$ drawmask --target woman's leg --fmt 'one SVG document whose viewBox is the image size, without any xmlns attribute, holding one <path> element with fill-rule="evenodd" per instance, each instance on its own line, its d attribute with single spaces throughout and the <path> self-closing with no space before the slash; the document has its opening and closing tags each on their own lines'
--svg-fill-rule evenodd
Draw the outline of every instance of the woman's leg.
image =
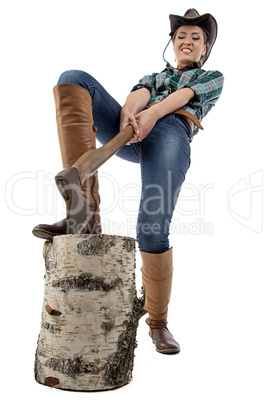
<svg viewBox="0 0 268 402">
<path fill-rule="evenodd" d="M 86 72 L 78 70 L 71 70 L 63 73 L 59 79 L 58 84 L 69 83 L 78 85 L 83 87 L 90 93 L 92 101 L 92 110 L 94 123 L 97 127 L 96 138 L 102 145 L 110 141 L 119 131 L 121 106 L 103 87 L 98 81 Z M 130 162 L 139 163 L 140 161 L 139 155 L 136 144 L 132 144 L 129 146 L 125 146 L 115 154 L 119 157 Z"/>
<path fill-rule="evenodd" d="M 149 135 L 140 143 L 141 149 L 142 194 L 137 225 L 137 236 L 139 240 L 139 247 L 141 251 L 152 253 L 161 253 L 166 252 L 169 248 L 169 229 L 173 213 L 176 205 L 180 190 L 190 164 L 190 145 L 188 137 L 190 133 L 188 124 L 180 117 L 175 115 L 169 115 L 159 120 Z"/>
<path fill-rule="evenodd" d="M 56 235 L 70 233 L 101 233 L 99 210 L 100 198 L 98 192 L 98 181 L 97 172 L 90 177 L 84 175 L 83 180 L 80 174 L 87 166 L 78 163 L 83 158 L 87 161 L 87 155 L 91 156 L 88 162 L 93 163 L 93 154 L 98 163 L 102 150 L 95 150 L 95 131 L 93 122 L 98 125 L 98 138 L 101 143 L 109 143 L 108 148 L 113 152 L 120 148 L 115 145 L 112 149 L 110 139 L 116 136 L 113 141 L 118 145 L 118 136 L 121 107 L 93 77 L 82 71 L 75 70 L 63 73 L 53 91 L 55 98 L 58 131 L 63 164 L 64 168 L 74 166 L 78 164 L 77 169 L 79 173 L 82 193 L 81 200 L 81 210 L 79 215 L 73 215 L 73 204 L 70 204 L 70 200 L 75 198 L 74 184 L 64 177 L 68 172 L 60 172 L 60 177 L 56 176 L 56 181 L 59 188 L 68 187 L 70 194 L 66 195 L 67 190 L 62 192 L 66 201 L 67 213 L 67 218 L 52 225 L 41 224 L 32 229 L 35 236 L 45 238 L 50 238 Z M 139 162 L 139 158 L 134 146 L 124 146 L 117 154 L 123 158 L 132 162 Z M 126 143 L 124 131 L 120 135 L 122 145 Z M 126 135 L 131 136 L 132 132 L 128 126 Z M 86 213 L 89 205 L 91 213 Z M 109 153 L 105 152 L 105 157 L 109 157 Z"/>
<path fill-rule="evenodd" d="M 180 189 L 190 164 L 190 146 L 189 142 L 190 128 L 180 117 L 169 115 L 158 121 L 154 128 L 145 140 L 141 142 L 142 156 L 142 196 L 137 228 L 142 261 L 142 279 L 145 296 L 144 308 L 149 314 L 146 322 L 150 328 L 149 334 L 158 352 L 166 354 L 172 354 L 180 352 L 180 346 L 169 331 L 167 327 L 168 307 L 171 294 L 173 270 L 173 249 L 169 247 L 169 227 Z"/>
</svg>

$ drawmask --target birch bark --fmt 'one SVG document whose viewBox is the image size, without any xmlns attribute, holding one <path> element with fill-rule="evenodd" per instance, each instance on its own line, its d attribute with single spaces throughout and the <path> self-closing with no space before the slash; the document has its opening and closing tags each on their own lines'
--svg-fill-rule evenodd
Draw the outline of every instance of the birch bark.
<svg viewBox="0 0 268 402">
<path fill-rule="evenodd" d="M 136 346 L 136 334 L 139 318 L 143 315 L 142 300 L 137 297 L 135 279 L 135 239 L 120 236 L 79 234 L 75 235 L 55 236 L 53 242 L 48 244 L 45 254 L 46 273 L 45 277 L 44 300 L 41 319 L 41 328 L 38 341 L 35 359 L 35 380 L 42 384 L 68 390 L 87 391 L 108 390 L 125 385 L 131 380 L 134 360 L 134 350 Z"/>
</svg>

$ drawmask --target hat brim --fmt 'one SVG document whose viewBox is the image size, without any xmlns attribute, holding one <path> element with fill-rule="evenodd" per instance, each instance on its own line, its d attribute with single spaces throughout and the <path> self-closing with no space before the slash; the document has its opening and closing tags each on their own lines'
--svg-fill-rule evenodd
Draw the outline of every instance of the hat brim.
<svg viewBox="0 0 268 402">
<path fill-rule="evenodd" d="M 207 60 L 209 56 L 217 37 L 217 23 L 215 19 L 212 15 L 207 13 L 208 14 L 201 15 L 196 17 L 192 17 L 192 18 L 174 15 L 172 14 L 169 16 L 170 20 L 171 31 L 169 35 L 172 37 L 176 31 L 180 26 L 187 25 L 197 25 L 207 33 L 208 37 L 207 48 L 203 63 Z"/>
</svg>

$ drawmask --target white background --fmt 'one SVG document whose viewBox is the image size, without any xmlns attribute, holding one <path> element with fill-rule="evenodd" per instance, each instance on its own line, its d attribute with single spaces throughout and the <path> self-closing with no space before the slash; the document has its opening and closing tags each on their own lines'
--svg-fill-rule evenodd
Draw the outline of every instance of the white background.
<svg viewBox="0 0 268 402">
<path fill-rule="evenodd" d="M 187 402 L 200 401 L 267 401 L 268 332 L 267 327 L 267 218 L 266 214 L 267 196 L 266 180 L 267 174 L 267 79 L 265 14 L 260 0 L 250 3 L 240 1 L 221 3 L 209 0 L 191 2 L 138 0 L 131 2 L 116 0 L 89 1 L 81 0 L 13 1 L 2 3 L 0 11 L 1 55 L 1 180 L 6 197 L 1 197 L 2 226 L 1 241 L 1 383 L 7 400 L 29 397 L 39 401 L 95 400 L 102 401 L 110 398 L 161 401 L 165 398 Z M 192 161 L 174 218 L 175 225 L 171 237 L 174 253 L 174 283 L 169 318 L 169 328 L 181 345 L 181 353 L 172 357 L 156 353 L 147 333 L 147 327 L 142 319 L 139 327 L 133 381 L 122 389 L 101 393 L 71 393 L 45 387 L 36 383 L 33 376 L 34 356 L 39 332 L 43 294 L 44 263 L 42 257 L 43 241 L 32 236 L 31 231 L 37 223 L 51 223 L 64 217 L 64 206 L 54 187 L 53 177 L 62 168 L 56 129 L 54 104 L 52 89 L 61 73 L 69 69 L 82 69 L 95 76 L 121 104 L 131 89 L 143 75 L 161 71 L 165 66 L 161 54 L 169 38 L 169 13 L 183 15 L 189 7 L 196 7 L 200 14 L 209 12 L 216 17 L 219 27 L 218 39 L 205 68 L 221 70 L 225 76 L 225 85 L 222 97 L 203 123 L 205 130 L 196 136 L 192 144 Z M 105 233 L 135 236 L 135 222 L 140 182 L 139 167 L 114 157 L 100 169 L 101 205 Z M 137 252 L 137 286 L 140 286 L 140 260 Z"/>
</svg>

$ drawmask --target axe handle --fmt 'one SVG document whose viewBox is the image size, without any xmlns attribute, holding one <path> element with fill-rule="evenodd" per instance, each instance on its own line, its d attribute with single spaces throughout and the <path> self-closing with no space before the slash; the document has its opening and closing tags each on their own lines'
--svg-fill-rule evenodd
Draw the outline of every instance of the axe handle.
<svg viewBox="0 0 268 402">
<path fill-rule="evenodd" d="M 78 159 L 73 166 L 77 168 L 79 172 L 86 172 L 87 178 L 93 175 L 106 161 L 123 147 L 126 143 L 130 141 L 134 134 L 133 126 L 129 125 L 121 131 L 111 140 L 105 144 L 101 147 L 96 149 L 90 149 Z M 86 180 L 82 180 L 82 183 Z"/>
<path fill-rule="evenodd" d="M 134 130 L 132 126 L 130 124 L 121 131 L 111 140 L 98 149 L 104 154 L 105 161 L 107 160 L 113 155 L 117 152 L 128 142 L 132 139 L 134 134 Z"/>
</svg>

